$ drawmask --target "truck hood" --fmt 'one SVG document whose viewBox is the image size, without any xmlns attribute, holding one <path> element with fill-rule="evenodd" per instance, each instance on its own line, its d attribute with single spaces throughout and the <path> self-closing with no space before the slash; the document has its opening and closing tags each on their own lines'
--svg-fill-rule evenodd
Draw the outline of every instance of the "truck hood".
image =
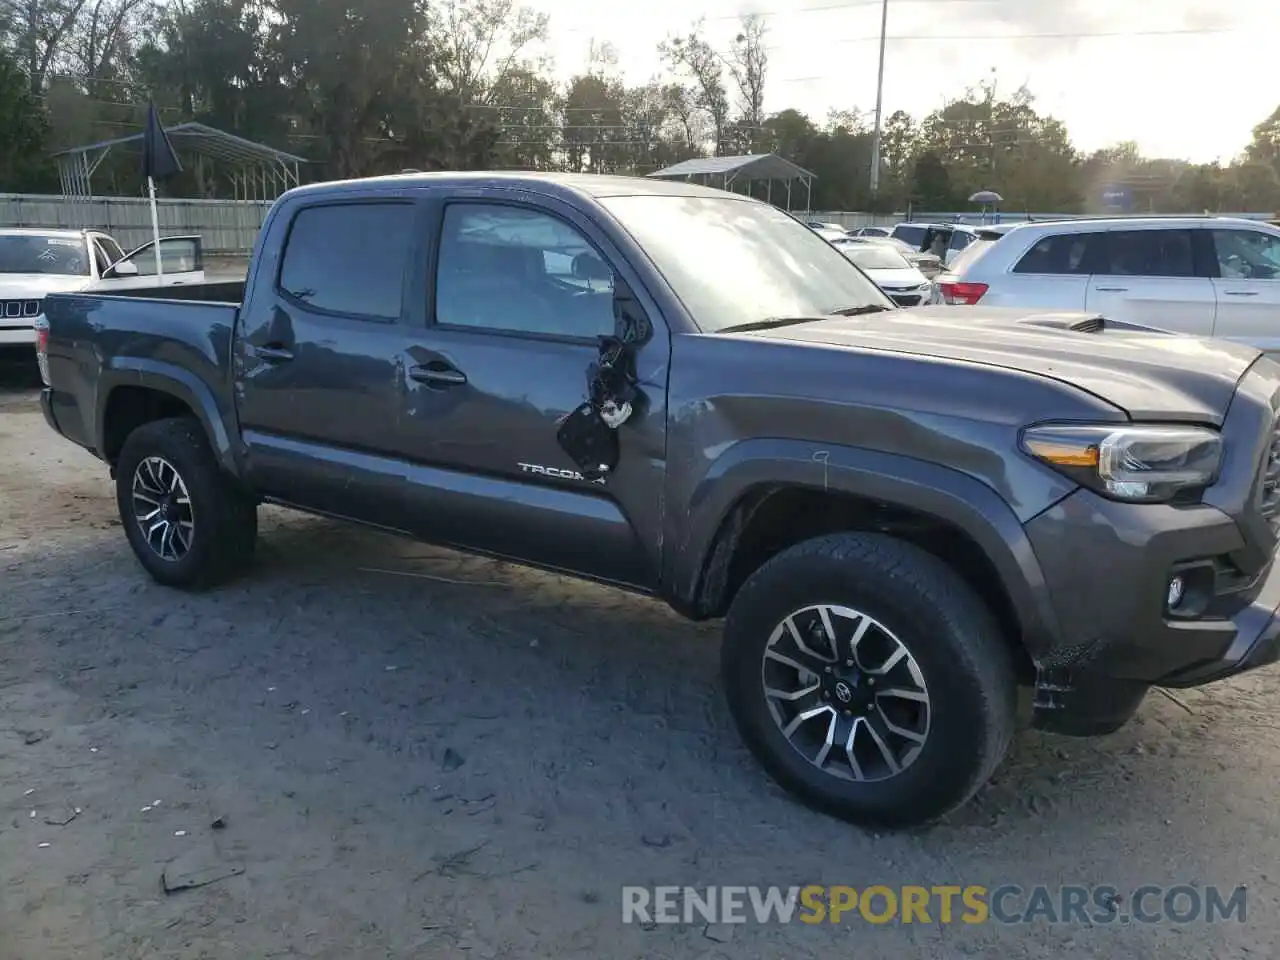
<svg viewBox="0 0 1280 960">
<path fill-rule="evenodd" d="M 0 299 L 30 299 L 39 298 L 52 293 L 73 292 L 79 290 L 91 282 L 92 277 L 33 273 L 0 273 Z"/>
<path fill-rule="evenodd" d="M 880 350 L 986 365 L 1055 380 L 1075 386 L 1126 411 L 1135 420 L 1171 420 L 1221 424 L 1240 378 L 1262 354 L 1257 349 L 1234 343 L 1166 333 L 1104 319 L 1096 314 L 1073 312 L 1030 313 L 1024 309 L 939 305 L 853 317 L 837 317 L 741 334 L 745 336 L 809 343 L 856 350 Z"/>
</svg>

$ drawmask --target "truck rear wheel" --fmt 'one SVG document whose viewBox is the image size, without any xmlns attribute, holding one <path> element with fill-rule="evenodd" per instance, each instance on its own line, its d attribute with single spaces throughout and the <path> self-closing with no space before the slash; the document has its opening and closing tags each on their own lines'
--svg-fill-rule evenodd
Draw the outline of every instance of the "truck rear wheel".
<svg viewBox="0 0 1280 960">
<path fill-rule="evenodd" d="M 137 559 L 156 581 L 173 587 L 198 588 L 214 585 L 240 572 L 251 559 L 257 536 L 257 505 L 237 489 L 219 467 L 198 423 L 186 417 L 158 420 L 141 425 L 127 437 L 116 465 L 116 494 L 121 520 Z"/>
<path fill-rule="evenodd" d="M 825 536 L 799 544 L 773 557 L 751 576 L 736 596 L 726 622 L 721 668 L 730 710 L 749 749 L 778 782 L 810 806 L 864 827 L 899 828 L 923 825 L 964 804 L 990 777 L 1008 749 L 1016 718 L 1016 683 L 1011 654 L 993 617 L 973 591 L 939 559 L 911 545 L 883 535 L 853 533 Z"/>
</svg>

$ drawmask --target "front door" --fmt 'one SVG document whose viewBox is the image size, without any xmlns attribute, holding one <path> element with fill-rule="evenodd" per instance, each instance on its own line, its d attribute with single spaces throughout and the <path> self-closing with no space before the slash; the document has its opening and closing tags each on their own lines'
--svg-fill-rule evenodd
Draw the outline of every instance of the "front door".
<svg viewBox="0 0 1280 960">
<path fill-rule="evenodd" d="M 113 290 L 151 287 L 202 283 L 205 279 L 201 241 L 198 236 L 162 238 L 157 246 L 155 241 L 148 242 L 102 268 L 110 254 L 94 239 L 95 252 L 100 268 L 100 278 L 89 289 L 109 295 Z"/>
<path fill-rule="evenodd" d="M 1217 271 L 1213 281 L 1217 294 L 1217 315 L 1215 336 L 1244 343 L 1274 353 L 1280 351 L 1280 237 L 1257 230 L 1235 228 L 1208 230 L 1212 237 Z"/>
<path fill-rule="evenodd" d="M 421 233 L 418 206 L 408 197 L 319 204 L 299 209 L 289 228 L 276 284 L 257 284 L 242 311 L 236 349 L 239 417 L 251 482 L 268 496 L 302 507 L 399 529 L 403 527 L 404 465 L 396 457 L 403 388 L 404 351 L 411 341 L 405 314 Z"/>
<path fill-rule="evenodd" d="M 646 589 L 656 584 L 659 545 L 652 532 L 660 529 L 665 457 L 666 375 L 670 339 L 650 308 L 653 335 L 638 351 L 636 369 L 644 400 L 618 430 L 621 453 L 617 468 L 601 483 L 584 477 L 556 440 L 559 422 L 587 398 L 587 370 L 599 355 L 598 337 L 614 333 L 614 276 L 624 276 L 634 290 L 637 283 L 605 236 L 573 209 L 542 197 L 496 202 L 481 195 L 446 194 L 431 205 L 436 247 L 420 339 L 409 349 L 410 383 L 404 418 L 403 448 L 416 464 L 407 495 L 418 500 L 414 518 L 422 537 Z M 647 541 L 636 530 L 651 532 Z"/>
</svg>

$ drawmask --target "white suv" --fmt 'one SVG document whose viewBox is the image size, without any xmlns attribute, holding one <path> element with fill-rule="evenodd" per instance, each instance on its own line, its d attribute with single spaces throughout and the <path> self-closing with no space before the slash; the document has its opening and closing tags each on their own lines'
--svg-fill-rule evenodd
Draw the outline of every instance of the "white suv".
<svg viewBox="0 0 1280 960">
<path fill-rule="evenodd" d="M 1224 217 L 1132 218 L 1035 222 L 979 230 L 977 239 L 938 277 L 937 300 L 944 303 L 1078 310 L 1176 332 L 1235 340 L 1266 350 L 1280 351 L 1280 229 L 1262 222 Z"/>
</svg>

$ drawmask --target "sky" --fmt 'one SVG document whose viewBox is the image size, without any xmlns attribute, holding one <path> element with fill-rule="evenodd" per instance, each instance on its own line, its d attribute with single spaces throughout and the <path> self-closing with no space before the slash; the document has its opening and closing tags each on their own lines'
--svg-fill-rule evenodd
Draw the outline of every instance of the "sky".
<svg viewBox="0 0 1280 960">
<path fill-rule="evenodd" d="M 995 78 L 1000 97 L 1025 84 L 1036 97 L 1037 109 L 1065 122 L 1077 148 L 1089 151 L 1126 140 L 1136 140 L 1145 155 L 1178 158 L 1200 163 L 1232 160 L 1249 143 L 1252 128 L 1280 105 L 1280 0 L 888 0 L 888 40 L 885 59 L 884 116 L 903 108 L 918 119 L 976 84 Z M 821 123 L 830 109 L 863 111 L 870 119 L 875 103 L 882 0 L 524 0 L 550 16 L 548 51 L 562 80 L 584 70 L 592 41 L 610 43 L 617 56 L 617 69 L 631 83 L 645 82 L 662 71 L 655 47 L 666 36 L 687 31 L 694 21 L 703 17 L 708 38 L 725 48 L 742 13 L 762 13 L 768 24 L 767 110 L 795 107 Z"/>
</svg>

